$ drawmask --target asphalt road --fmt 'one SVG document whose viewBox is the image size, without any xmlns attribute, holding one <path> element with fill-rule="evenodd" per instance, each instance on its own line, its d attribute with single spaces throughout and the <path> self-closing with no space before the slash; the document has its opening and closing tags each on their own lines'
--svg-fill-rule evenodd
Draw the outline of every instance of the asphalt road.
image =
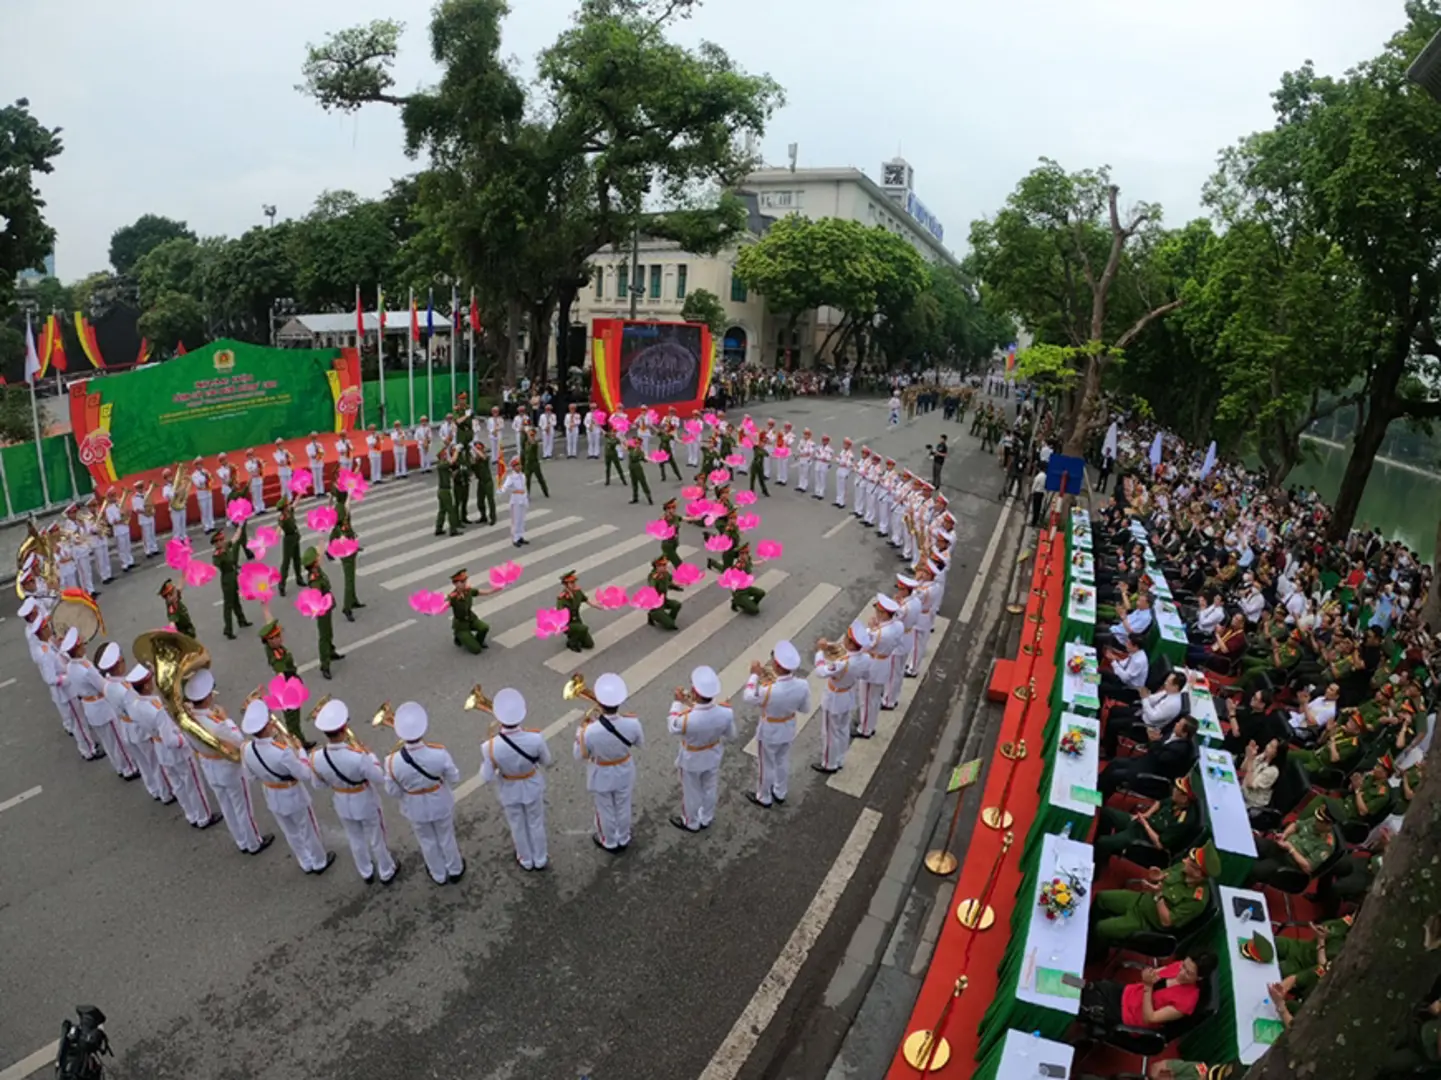
<svg viewBox="0 0 1441 1080">
<path fill-rule="evenodd" d="M 578 661 L 591 683 L 604 671 L 632 671 L 644 685 L 627 706 L 645 721 L 632 848 L 617 859 L 595 849 L 583 768 L 570 757 L 573 723 L 553 735 L 547 802 L 552 868 L 542 875 L 519 870 L 493 791 L 472 784 L 457 808 L 457 834 L 469 871 L 460 886 L 433 887 L 405 822 L 388 803 L 387 823 L 404 878 L 388 890 L 360 882 L 326 795 L 315 794 L 323 833 L 339 860 L 322 879 L 302 875 L 282 841 L 256 859 L 239 855 L 222 826 L 199 833 L 102 764 L 81 762 L 48 702 L 11 613 L 0 627 L 0 867 L 0 987 L 0 1080 L 24 1076 L 12 1066 L 51 1043 L 75 1003 L 98 1003 L 108 1015 L 118 1078 L 350 1079 L 356 1076 L 722 1080 L 759 1075 L 782 1034 L 737 1023 L 781 1028 L 829 969 L 864 909 L 846 883 L 875 879 L 943 716 L 923 685 L 908 713 L 883 714 L 906 738 L 832 779 L 805 768 L 819 753 L 818 721 L 796 743 L 791 797 L 784 809 L 762 812 L 746 802 L 755 760 L 738 745 L 727 750 L 716 825 L 702 835 L 683 835 L 666 820 L 679 806 L 674 747 L 663 726 L 671 692 L 694 664 L 738 665 L 724 690 L 737 696 L 746 659 L 763 658 L 784 623 L 805 655 L 821 632 L 834 638 L 902 564 L 894 552 L 846 512 L 773 484 L 754 538 L 783 541 L 785 557 L 758 570 L 784 573 L 755 620 L 731 614 L 713 584 L 690 591 L 676 636 L 643 626 Z M 366 718 L 382 700 L 419 699 L 468 780 L 477 773 L 485 721 L 459 707 L 472 683 L 523 690 L 534 727 L 548 726 L 570 710 L 560 693 L 571 654 L 523 629 L 553 597 L 560 572 L 587 560 L 580 584 L 589 590 L 640 572 L 657 545 L 626 547 L 679 484 L 651 479 L 657 509 L 629 506 L 629 492 L 601 486 L 599 461 L 549 463 L 550 499 L 532 494 L 532 530 L 555 525 L 521 554 L 522 586 L 546 584 L 487 616 L 498 646 L 477 659 L 452 647 L 447 619 L 414 615 L 405 599 L 420 586 L 441 590 L 459 564 L 478 572 L 516 554 L 500 527 L 471 527 L 462 542 L 422 555 L 408 553 L 433 544 L 433 478 L 415 475 L 397 491 L 381 483 L 357 509 L 363 609 L 352 626 L 337 618 L 336 680 L 307 675 L 313 696 L 333 691 Z M 923 446 L 945 429 L 957 444 L 945 477 L 959 521 L 957 558 L 942 612 L 956 641 L 958 615 L 997 523 L 999 472 L 940 412 L 890 431 L 881 402 L 828 399 L 751 405 L 750 412 L 867 442 L 928 475 Z M 187 595 L 230 712 L 269 673 L 253 630 L 225 641 L 214 585 Z M 123 645 L 164 618 L 156 590 L 167 572 L 158 558 L 107 588 L 101 601 L 112 636 Z M 280 601 L 290 644 L 303 664 L 316 654 L 309 623 Z M 601 639 L 618 613 L 590 612 L 586 620 Z M 757 994 L 772 967 L 799 978 Z M 585 533 L 585 542 L 547 556 L 548 548 Z M 754 731 L 755 715 L 742 710 L 743 743 Z M 275 832 L 256 791 L 261 828 Z M 367 739 L 382 754 L 391 741 Z"/>
</svg>

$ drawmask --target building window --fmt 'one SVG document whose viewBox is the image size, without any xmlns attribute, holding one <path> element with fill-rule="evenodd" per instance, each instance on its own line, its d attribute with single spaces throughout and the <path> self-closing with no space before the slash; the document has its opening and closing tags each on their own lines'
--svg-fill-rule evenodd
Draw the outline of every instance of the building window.
<svg viewBox="0 0 1441 1080">
<path fill-rule="evenodd" d="M 617 268 L 617 287 L 616 296 L 618 300 L 624 300 L 628 298 L 629 292 L 628 286 L 629 280 L 629 265 L 622 265 Z"/>
<path fill-rule="evenodd" d="M 598 267 L 595 271 L 595 300 L 603 300 L 605 293 L 605 267 Z"/>
<path fill-rule="evenodd" d="M 643 296 L 645 292 L 646 282 L 646 264 L 636 264 L 635 270 L 634 295 Z"/>
<path fill-rule="evenodd" d="M 658 264 L 650 266 L 650 282 L 649 295 L 651 299 L 659 299 L 661 296 L 663 277 L 663 267 Z"/>
<path fill-rule="evenodd" d="M 747 291 L 743 282 L 733 274 L 731 284 L 731 301 L 739 303 L 743 303 L 747 301 Z"/>
<path fill-rule="evenodd" d="M 676 290 L 676 299 L 681 300 L 685 300 L 687 293 L 687 281 L 688 269 L 686 264 L 681 264 L 677 267 Z"/>
</svg>

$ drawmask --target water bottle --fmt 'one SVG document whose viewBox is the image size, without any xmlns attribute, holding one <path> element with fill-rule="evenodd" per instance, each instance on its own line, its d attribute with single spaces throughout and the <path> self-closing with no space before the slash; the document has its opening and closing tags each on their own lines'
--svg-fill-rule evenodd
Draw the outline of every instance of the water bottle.
<svg viewBox="0 0 1441 1080">
<path fill-rule="evenodd" d="M 1065 825 L 1060 835 L 1064 839 L 1070 840 L 1072 833 L 1072 823 L 1068 821 Z"/>
</svg>

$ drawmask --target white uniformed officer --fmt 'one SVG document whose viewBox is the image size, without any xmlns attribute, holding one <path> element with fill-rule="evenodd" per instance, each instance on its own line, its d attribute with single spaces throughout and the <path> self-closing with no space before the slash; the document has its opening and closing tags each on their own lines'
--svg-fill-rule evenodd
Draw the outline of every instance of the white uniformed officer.
<svg viewBox="0 0 1441 1080">
<path fill-rule="evenodd" d="M 311 438 L 306 447 L 307 460 L 312 478 L 312 494 L 322 496 L 325 490 L 324 483 L 324 448 L 316 432 L 312 432 Z"/>
<path fill-rule="evenodd" d="M 526 870 L 543 870 L 548 861 L 544 800 L 546 785 L 543 770 L 554 762 L 543 735 L 538 731 L 520 728 L 527 712 L 525 699 L 519 691 L 507 687 L 496 694 L 492 707 L 502 730 L 482 744 L 481 780 L 485 783 L 496 782 L 498 799 L 511 830 L 518 862 Z"/>
<path fill-rule="evenodd" d="M 386 758 L 386 791 L 401 800 L 401 812 L 410 821 L 432 880 L 438 885 L 460 882 L 465 871 L 465 863 L 459 852 L 454 829 L 454 797 L 450 787 L 459 781 L 460 773 L 447 749 L 442 744 L 423 742 L 428 726 L 428 716 L 423 706 L 413 701 L 404 703 L 396 709 L 394 725 L 397 737 L 404 743 Z"/>
<path fill-rule="evenodd" d="M 293 457 L 284 444 L 283 439 L 277 438 L 275 442 L 276 449 L 272 452 L 272 457 L 276 464 L 280 487 L 280 495 L 288 497 L 292 495 L 290 486 L 293 470 Z"/>
<path fill-rule="evenodd" d="M 138 770 L 145 788 L 152 798 L 166 805 L 175 802 L 175 796 L 159 766 L 148 732 L 131 717 L 130 710 L 137 697 L 121 666 L 123 658 L 119 644 L 110 642 L 100 651 L 96 666 L 103 679 L 103 693 L 116 718 L 115 729 L 126 753 Z"/>
<path fill-rule="evenodd" d="M 104 750 L 117 774 L 127 780 L 137 778 L 139 773 L 127 755 L 115 729 L 115 714 L 105 697 L 104 680 L 97 668 L 83 653 L 84 643 L 80 641 L 78 631 L 72 626 L 66 633 L 60 649 L 67 661 L 64 685 L 71 698 L 75 703 L 77 712 L 90 729 L 90 735 Z"/>
<path fill-rule="evenodd" d="M 249 486 L 250 500 L 256 514 L 265 511 L 263 465 L 255 454 L 254 449 L 250 448 L 246 452 L 244 466 L 249 479 Z"/>
<path fill-rule="evenodd" d="M 327 736 L 327 745 L 311 753 L 310 762 L 315 784 L 331 789 L 335 812 L 344 826 L 356 869 L 366 885 L 372 883 L 378 870 L 381 885 L 390 885 L 399 869 L 388 846 L 379 791 L 385 784 L 385 773 L 376 756 L 357 743 L 353 745 L 347 740 L 348 708 L 342 701 L 332 699 L 321 708 L 315 720 L 316 727 Z"/>
<path fill-rule="evenodd" d="M 891 654 L 900 647 L 904 637 L 904 628 L 896 617 L 900 607 L 893 597 L 878 593 L 873 604 L 881 621 L 875 628 L 875 639 L 868 650 L 868 655 L 873 662 L 866 673 L 864 690 L 862 694 L 856 732 L 856 737 L 869 738 L 874 736 L 879 717 L 879 711 L 884 708 L 884 697 L 889 677 Z"/>
<path fill-rule="evenodd" d="M 592 793 L 595 805 L 596 830 L 592 841 L 610 853 L 620 853 L 631 841 L 632 799 L 636 776 L 633 748 L 644 743 L 643 727 L 636 716 L 616 712 L 628 697 L 627 687 L 619 675 L 607 673 L 598 677 L 594 693 L 601 707 L 600 712 L 583 720 L 576 733 L 573 756 L 587 764 L 587 791 Z"/>
<path fill-rule="evenodd" d="M 275 840 L 272 834 L 261 835 L 255 822 L 247 776 L 240 763 L 218 753 L 196 740 L 192 740 L 193 749 L 201 762 L 201 769 L 214 795 L 233 839 L 242 852 L 254 855 L 266 849 Z M 214 700 L 215 680 L 209 669 L 202 669 L 190 677 L 184 685 L 183 693 L 193 719 L 219 741 L 239 752 L 245 742 L 239 729 Z"/>
<path fill-rule="evenodd" d="M 897 590 L 896 599 L 900 609 L 898 615 L 903 631 L 901 642 L 891 655 L 890 668 L 883 708 L 893 708 L 898 705 L 904 676 L 914 648 L 916 631 L 920 622 L 922 611 L 921 599 L 916 592 L 918 581 L 905 574 L 898 574 L 896 578 Z"/>
<path fill-rule="evenodd" d="M 154 693 L 153 675 L 145 665 L 136 665 L 125 677 L 134 692 L 128 711 L 135 723 L 149 738 L 159 766 L 191 826 L 200 829 L 208 828 L 222 820 L 222 816 L 208 799 L 195 758 L 190 746 L 160 697 Z"/>
<path fill-rule="evenodd" d="M 36 630 L 30 637 L 35 662 L 65 729 L 75 740 L 79 752 L 84 760 L 93 760 L 103 755 L 92 738 L 77 705 L 72 701 L 64 685 L 68 669 L 68 658 L 60 651 L 59 644 L 54 638 L 52 625 L 34 597 L 27 597 L 25 603 L 37 605 L 33 610 L 37 616 Z"/>
<path fill-rule="evenodd" d="M 915 633 L 915 638 L 906 672 L 907 677 L 917 677 L 924 659 L 935 620 L 939 597 L 934 578 L 934 571 L 928 559 L 916 568 L 917 585 L 915 593 L 921 604 L 921 610 Z"/>
<path fill-rule="evenodd" d="M 819 643 L 814 664 L 816 674 L 826 680 L 826 687 L 822 694 L 822 760 L 810 766 L 816 771 L 829 774 L 837 772 L 843 767 L 851 736 L 852 715 L 872 661 L 864 652 L 874 641 L 872 632 L 857 619 L 848 628 L 845 640 L 847 651 L 845 656 L 837 660 L 827 659 L 824 639 Z"/>
<path fill-rule="evenodd" d="M 564 429 L 567 458 L 575 458 L 578 453 L 578 443 L 581 424 L 581 418 L 576 404 L 570 404 L 564 418 Z"/>
<path fill-rule="evenodd" d="M 690 677 L 692 694 L 678 689 L 668 715 L 668 730 L 680 739 L 677 762 L 682 788 L 682 814 L 670 816 L 671 823 L 679 828 L 692 832 L 708 827 L 713 819 L 718 795 L 718 774 L 723 755 L 723 742 L 734 740 L 737 734 L 733 711 L 727 702 L 716 702 L 722 689 L 718 677 L 709 666 L 699 666 L 692 671 Z"/>
<path fill-rule="evenodd" d="M 747 792 L 747 798 L 757 805 L 768 808 L 774 802 L 783 804 L 788 792 L 790 750 L 796 736 L 798 715 L 808 715 L 811 710 L 810 688 L 807 681 L 794 675 L 801 665 L 800 654 L 789 641 L 782 640 L 773 647 L 771 657 L 779 675 L 768 686 L 760 683 L 760 663 L 753 663 L 750 676 L 743 691 L 743 701 L 760 706 L 760 719 L 756 736 L 758 777 L 756 792 Z"/>
<path fill-rule="evenodd" d="M 241 729 L 248 737 L 242 753 L 242 764 L 248 773 L 261 782 L 265 800 L 298 863 L 307 874 L 323 874 L 335 860 L 335 853 L 326 851 L 306 784 L 310 781 L 309 765 L 302 752 L 297 752 L 288 741 L 277 738 L 280 730 L 264 701 L 257 698 L 247 704 L 242 719 Z"/>
</svg>

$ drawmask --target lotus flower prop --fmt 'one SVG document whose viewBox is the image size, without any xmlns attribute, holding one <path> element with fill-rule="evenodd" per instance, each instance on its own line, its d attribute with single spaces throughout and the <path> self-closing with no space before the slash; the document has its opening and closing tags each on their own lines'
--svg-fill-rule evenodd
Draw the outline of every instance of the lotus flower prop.
<svg viewBox="0 0 1441 1080">
<path fill-rule="evenodd" d="M 564 633 L 568 626 L 570 619 L 570 613 L 568 609 L 538 609 L 536 613 L 536 636 L 543 639 Z"/>
<path fill-rule="evenodd" d="M 727 590 L 733 591 L 749 587 L 754 579 L 753 575 L 735 568 L 730 568 L 722 573 L 718 579 L 718 585 Z"/>
<path fill-rule="evenodd" d="M 250 562 L 239 570 L 239 586 L 242 597 L 249 600 L 258 600 L 264 603 L 268 603 L 280 581 L 280 575 L 277 569 L 261 562 Z"/>
<path fill-rule="evenodd" d="M 694 485 L 690 485 L 682 488 L 680 492 L 680 498 L 691 501 L 703 498 L 705 493 L 704 488 Z"/>
<path fill-rule="evenodd" d="M 745 449 L 749 450 L 753 450 L 757 444 L 753 438 L 747 436 L 743 436 L 740 441 L 740 445 Z"/>
<path fill-rule="evenodd" d="M 605 411 L 597 409 L 593 409 L 590 414 L 593 418 L 595 424 L 603 428 L 608 420 L 608 415 Z"/>
<path fill-rule="evenodd" d="M 758 514 L 749 512 L 738 515 L 736 523 L 737 527 L 743 531 L 749 531 L 759 527 L 761 520 Z"/>
<path fill-rule="evenodd" d="M 780 558 L 783 554 L 783 545 L 779 542 L 771 540 L 761 540 L 756 547 L 756 556 L 758 560 L 765 561 Z"/>
<path fill-rule="evenodd" d="M 631 423 L 628 417 L 623 413 L 617 413 L 610 416 L 610 426 L 615 432 L 624 433 L 630 429 Z"/>
<path fill-rule="evenodd" d="M 692 418 L 684 422 L 684 428 L 685 432 L 694 436 L 698 436 L 703 432 L 704 422 Z"/>
<path fill-rule="evenodd" d="M 340 469 L 337 475 L 336 487 L 348 495 L 356 502 L 361 502 L 368 491 L 369 484 L 362 475 L 350 469 Z"/>
<path fill-rule="evenodd" d="M 723 459 L 725 464 L 732 468 L 737 468 L 745 464 L 746 460 L 744 456 L 738 453 L 732 453 Z"/>
<path fill-rule="evenodd" d="M 682 586 L 689 586 L 697 584 L 705 578 L 705 571 L 695 564 L 687 563 L 681 563 L 673 569 L 673 578 L 675 583 Z"/>
<path fill-rule="evenodd" d="M 176 537 L 168 541 L 166 546 L 165 557 L 166 564 L 172 569 L 183 572 L 193 558 L 192 545 L 188 537 Z"/>
<path fill-rule="evenodd" d="M 326 548 L 327 554 L 337 559 L 347 558 L 357 553 L 359 549 L 358 541 L 352 538 L 344 537 L 339 537 L 329 543 Z"/>
<path fill-rule="evenodd" d="M 722 469 L 715 469 L 710 472 L 708 476 L 709 482 L 717 487 L 728 483 L 731 479 L 731 474 L 728 470 Z"/>
<path fill-rule="evenodd" d="M 296 469 L 292 473 L 290 484 L 290 492 L 296 496 L 305 496 L 312 490 L 313 484 L 312 477 L 309 471 Z"/>
<path fill-rule="evenodd" d="M 692 445 L 698 442 L 700 438 L 696 435 L 687 433 L 680 436 L 680 440 L 683 444 Z"/>
<path fill-rule="evenodd" d="M 490 568 L 487 575 L 493 588 L 502 589 L 509 586 L 519 579 L 522 573 L 522 566 L 512 561 L 508 561 L 498 566 Z"/>
<path fill-rule="evenodd" d="M 754 491 L 745 490 L 736 493 L 735 497 L 735 501 L 738 506 L 747 506 L 752 505 L 757 502 L 758 497 Z"/>
<path fill-rule="evenodd" d="M 722 534 L 718 534 L 707 539 L 704 545 L 707 550 L 716 553 L 722 553 L 730 550 L 733 546 L 733 541 L 729 536 Z"/>
<path fill-rule="evenodd" d="M 421 590 L 409 596 L 409 606 L 418 613 L 430 616 L 438 615 L 448 609 L 448 602 L 446 596 L 442 593 L 425 590 Z"/>
<path fill-rule="evenodd" d="M 296 710 L 302 707 L 309 698 L 309 692 L 302 680 L 297 677 L 288 677 L 284 675 L 276 675 L 267 685 L 265 694 L 262 699 L 269 708 L 282 711 Z"/>
<path fill-rule="evenodd" d="M 625 445 L 627 449 L 633 449 L 639 447 L 640 444 L 638 438 L 631 438 L 626 441 Z"/>
<path fill-rule="evenodd" d="M 168 632 L 178 632 L 176 627 L 173 623 L 169 623 L 162 627 L 162 629 Z"/>
<path fill-rule="evenodd" d="M 197 560 L 193 560 L 185 566 L 183 573 L 187 585 L 193 587 L 200 587 L 211 581 L 218 572 L 213 564 Z"/>
<path fill-rule="evenodd" d="M 268 526 L 262 526 L 257 529 L 255 535 L 247 542 L 247 546 L 256 559 L 263 559 L 268 551 L 280 542 L 280 534 L 275 528 Z"/>
<path fill-rule="evenodd" d="M 299 591 L 295 605 L 298 612 L 307 618 L 317 618 L 329 612 L 334 606 L 334 595 L 312 588 L 306 588 Z"/>
<path fill-rule="evenodd" d="M 649 455 L 649 460 L 655 463 L 660 464 L 670 461 L 670 454 L 663 450 L 656 450 Z"/>
<path fill-rule="evenodd" d="M 789 447 L 783 446 L 778 446 L 772 453 L 773 456 L 779 459 L 789 458 L 791 452 Z"/>
<path fill-rule="evenodd" d="M 704 517 L 709 510 L 711 505 L 709 500 L 702 498 L 697 498 L 688 503 L 685 510 L 685 517 L 692 519 L 698 519 Z"/>
<path fill-rule="evenodd" d="M 711 426 L 715 426 L 717 422 L 716 414 L 712 411 L 706 411 L 702 417 L 704 424 Z"/>
<path fill-rule="evenodd" d="M 593 599 L 596 606 L 604 610 L 612 610 L 627 606 L 630 602 L 630 598 L 623 587 L 616 585 L 601 587 L 596 593 Z"/>
<path fill-rule="evenodd" d="M 649 522 L 645 527 L 646 534 L 656 539 L 663 541 L 673 538 L 676 534 L 675 528 L 663 519 Z"/>
<path fill-rule="evenodd" d="M 227 519 L 233 524 L 240 525 L 250 519 L 254 514 L 254 507 L 250 500 L 245 498 L 237 498 L 229 501 L 226 508 Z"/>
<path fill-rule="evenodd" d="M 655 426 L 659 423 L 660 417 L 658 413 L 653 409 L 647 409 L 643 415 L 647 424 L 651 426 Z"/>
<path fill-rule="evenodd" d="M 333 529 L 338 520 L 337 512 L 328 505 L 314 508 L 308 512 L 306 519 L 307 525 L 312 531 L 326 533 Z"/>
<path fill-rule="evenodd" d="M 663 598 L 657 590 L 650 586 L 643 586 L 636 591 L 630 602 L 632 607 L 642 610 L 654 610 L 662 606 Z"/>
</svg>

